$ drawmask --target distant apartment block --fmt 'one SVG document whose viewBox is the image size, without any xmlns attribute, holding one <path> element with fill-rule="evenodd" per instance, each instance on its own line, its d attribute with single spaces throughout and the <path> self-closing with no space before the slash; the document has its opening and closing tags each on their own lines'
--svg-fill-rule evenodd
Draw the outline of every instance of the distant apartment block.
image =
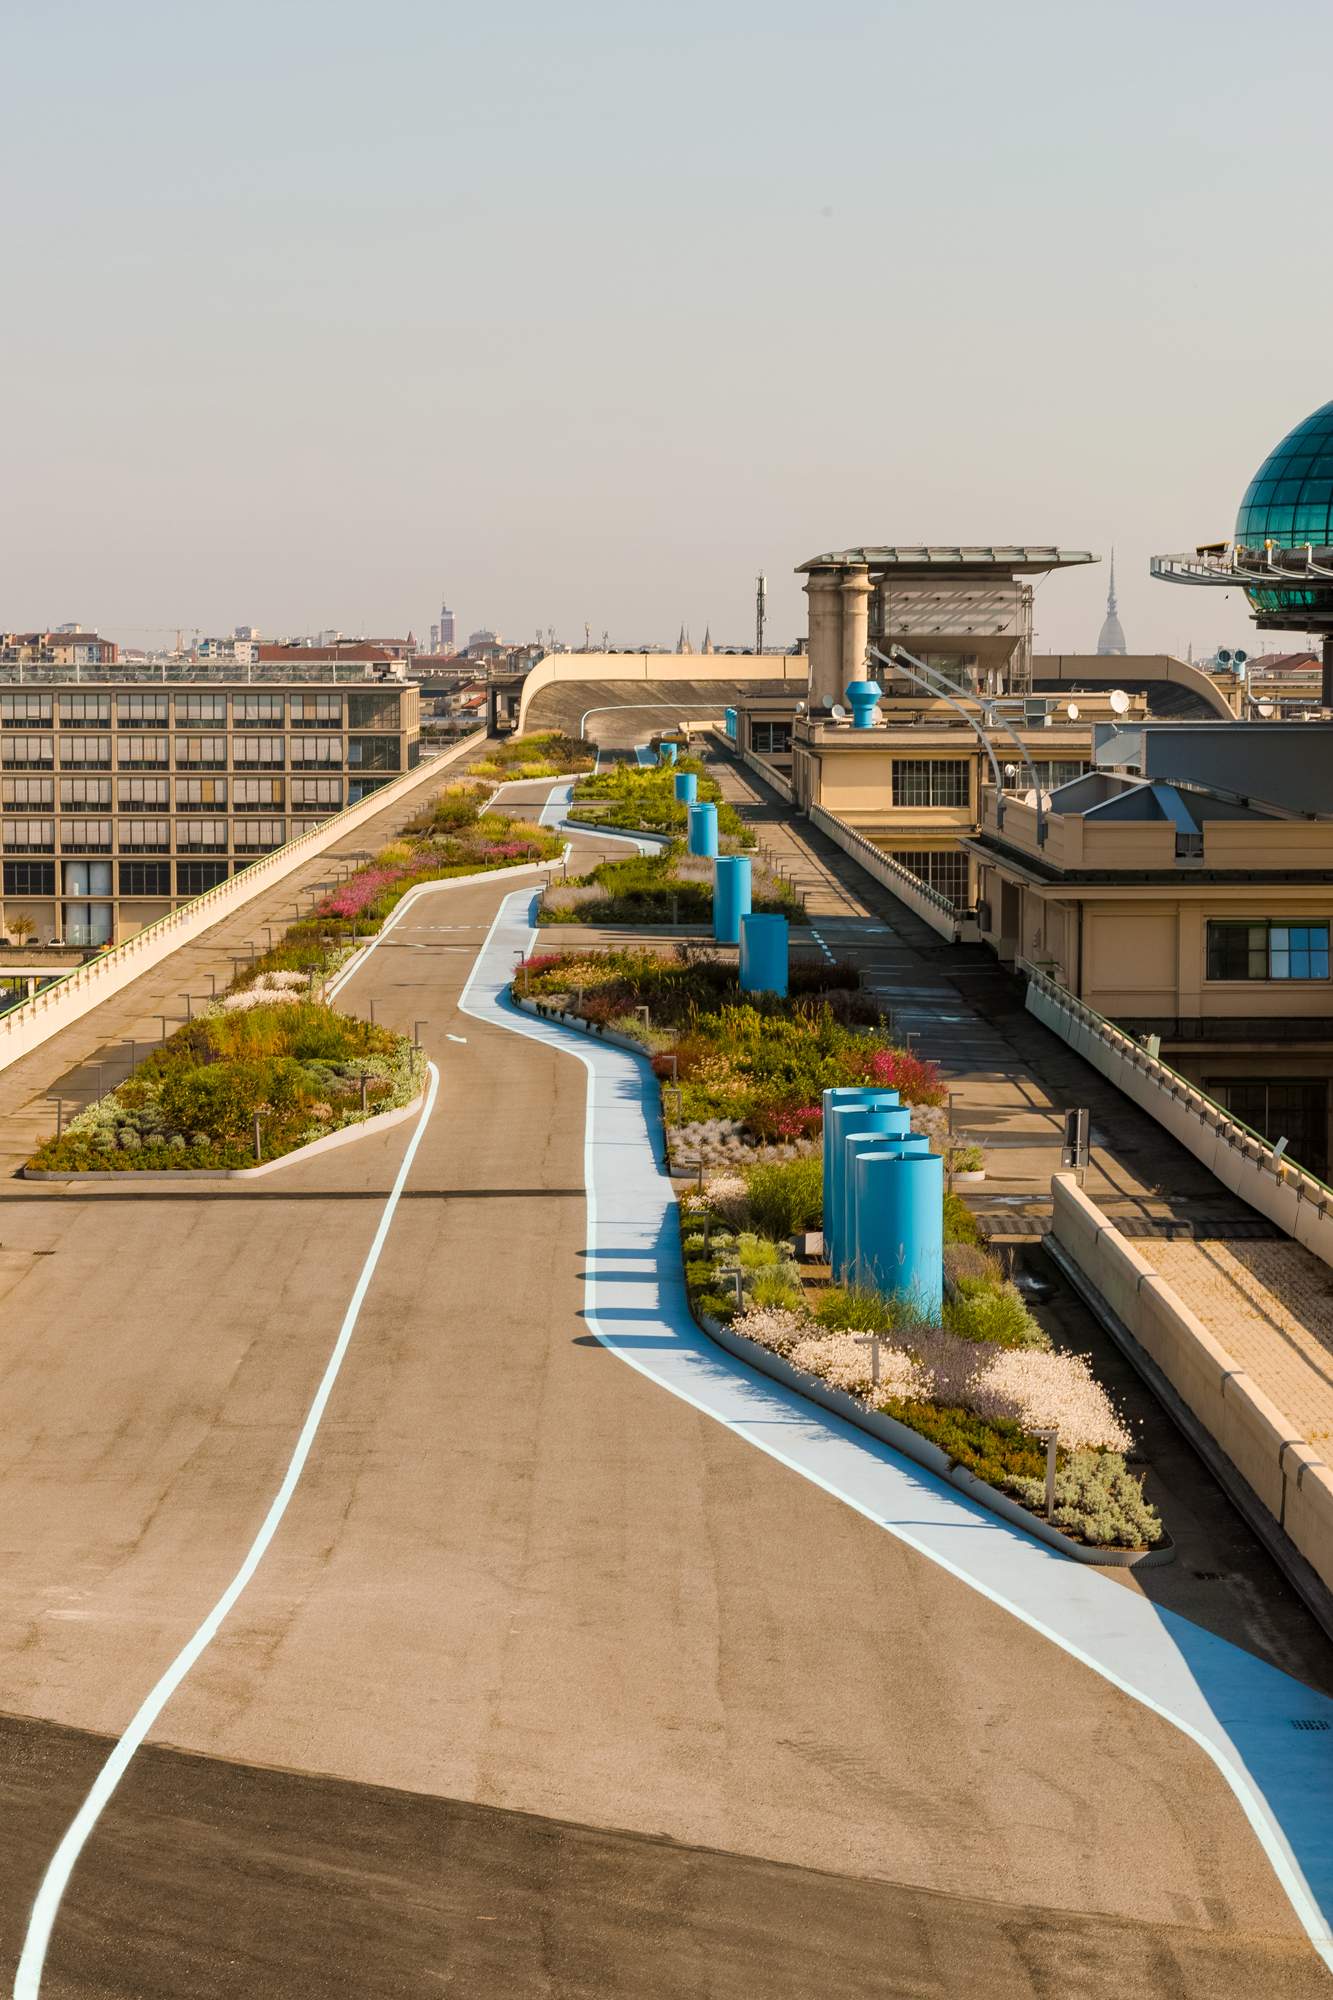
<svg viewBox="0 0 1333 2000">
<path fill-rule="evenodd" d="M 403 681 L 333 679 L 333 666 L 277 678 L 241 682 L 234 673 L 208 678 L 195 666 L 188 681 L 54 675 L 31 681 L 0 670 L 0 835 L 5 933 L 18 915 L 32 919 L 35 940 L 91 946 L 116 942 L 359 800 L 418 763 L 419 692 Z"/>
<path fill-rule="evenodd" d="M 52 632 L 0 633 L 0 665 L 105 666 L 116 662 L 118 655 L 117 643 L 101 638 L 97 633 L 66 627 Z"/>
</svg>

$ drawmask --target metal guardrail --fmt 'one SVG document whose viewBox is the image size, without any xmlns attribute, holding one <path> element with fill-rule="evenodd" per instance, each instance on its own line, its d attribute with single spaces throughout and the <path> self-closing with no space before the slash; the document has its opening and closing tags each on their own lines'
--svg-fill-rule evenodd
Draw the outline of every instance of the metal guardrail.
<svg viewBox="0 0 1333 2000">
<path fill-rule="evenodd" d="M 1333 1187 L 1286 1157 L 1275 1155 L 1273 1143 L 1251 1128 L 1118 1026 L 1080 1000 L 1033 963 L 1020 957 L 1016 962 L 1017 970 L 1059 1010 L 1091 1032 L 1100 1042 L 1152 1082 L 1201 1122 L 1206 1128 L 1256 1166 L 1272 1175 L 1275 1185 L 1288 1189 L 1324 1214 L 1333 1212 Z"/>
<path fill-rule="evenodd" d="M 429 773 L 452 761 L 453 752 L 421 762 L 417 766 L 289 842 L 248 864 L 242 871 L 185 902 L 133 934 L 129 939 L 55 978 L 30 999 L 0 1015 L 0 1066 L 13 1058 L 5 1054 L 5 1039 L 20 1036 L 51 1008 L 83 988 L 106 982 L 114 992 L 116 977 L 146 951 L 150 962 L 157 962 L 151 949 L 170 931 L 187 927 L 197 930 L 199 914 L 216 903 L 219 916 L 248 899 L 249 892 L 269 876 L 279 877 L 306 851 L 327 840 L 331 828 L 362 824 L 425 779 Z M 455 748 L 459 750 L 486 731 L 479 730 Z M 246 894 L 234 893 L 244 884 Z"/>
<path fill-rule="evenodd" d="M 957 906 L 950 899 L 878 847 L 863 834 L 821 806 L 813 805 L 808 815 L 812 822 L 837 840 L 846 850 L 888 872 L 916 897 L 927 901 L 959 929 L 965 921 L 978 921 L 977 909 Z"/>
</svg>

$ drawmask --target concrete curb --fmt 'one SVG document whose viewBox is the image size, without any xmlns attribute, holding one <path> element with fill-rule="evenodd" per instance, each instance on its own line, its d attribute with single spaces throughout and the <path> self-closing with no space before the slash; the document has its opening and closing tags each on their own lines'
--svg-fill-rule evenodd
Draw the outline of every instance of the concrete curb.
<svg viewBox="0 0 1333 2000">
<path fill-rule="evenodd" d="M 53 1170 L 21 1169 L 24 1180 L 63 1183 L 90 1181 L 136 1186 L 175 1183 L 199 1184 L 258 1179 L 376 1132 L 383 1132 L 417 1115 L 425 1099 L 425 1084 L 409 1103 L 352 1123 L 277 1158 L 243 1169 L 96 1169 L 65 1173 Z"/>
</svg>

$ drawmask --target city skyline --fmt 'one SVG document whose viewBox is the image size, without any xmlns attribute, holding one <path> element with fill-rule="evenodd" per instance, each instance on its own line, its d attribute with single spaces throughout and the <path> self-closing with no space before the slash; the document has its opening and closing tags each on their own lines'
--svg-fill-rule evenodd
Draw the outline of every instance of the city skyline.
<svg viewBox="0 0 1333 2000">
<path fill-rule="evenodd" d="M 1132 0 L 1111 37 L 1071 33 L 1067 14 L 1029 0 L 1000 19 L 972 0 L 947 20 L 906 6 L 851 5 L 831 27 L 791 4 L 685 11 L 651 27 L 587 0 L 554 18 L 526 3 L 487 16 L 390 0 L 368 51 L 349 7 L 322 8 L 313 65 L 309 10 L 240 4 L 220 45 L 196 23 L 137 5 L 124 24 L 55 5 L 10 23 L 11 75 L 60 78 L 68 126 L 58 155 L 47 145 L 41 89 L 19 90 L 0 145 L 18 201 L 9 240 L 30 296 L 58 299 L 73 262 L 98 309 L 12 314 L 4 332 L 10 457 L 25 468 L 0 504 L 7 553 L 6 623 L 32 625 L 71 605 L 108 631 L 181 622 L 226 630 L 238 600 L 265 629 L 428 627 L 446 552 L 451 595 L 509 630 L 673 635 L 683 614 L 727 640 L 748 633 L 753 575 L 770 575 L 770 630 L 789 641 L 805 628 L 793 564 L 821 540 L 1045 541 L 1117 554 L 1122 618 L 1145 650 L 1244 642 L 1244 604 L 1166 595 L 1148 579 L 1148 555 L 1225 535 L 1263 452 L 1325 397 L 1329 276 L 1303 254 L 1303 221 L 1251 168 L 1249 134 L 1333 49 L 1333 22 L 1295 0 L 1241 68 L 1228 27 L 1251 19 L 1229 3 L 1197 22 Z M 1105 568 L 1042 591 L 1038 638 L 1053 651 L 1092 647 L 1102 616 Z M 1282 132 L 1287 183 L 1319 184 L 1320 133 L 1290 121 Z M 872 116 L 874 76 L 942 80 L 896 103 L 891 134 Z M 1296 267 L 1304 290 L 1272 367 L 1270 314 L 1251 303 L 1284 295 Z M 368 96 L 395 104 L 393 124 L 365 124 Z M 456 109 L 438 119 L 438 75 L 450 75 Z"/>
</svg>

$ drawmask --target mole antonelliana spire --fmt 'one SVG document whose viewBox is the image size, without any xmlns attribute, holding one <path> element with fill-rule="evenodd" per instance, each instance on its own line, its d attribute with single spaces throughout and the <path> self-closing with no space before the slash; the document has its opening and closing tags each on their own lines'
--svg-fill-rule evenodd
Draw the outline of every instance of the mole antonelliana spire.
<svg viewBox="0 0 1333 2000">
<path fill-rule="evenodd" d="M 1115 589 L 1115 553 L 1113 548 L 1111 552 L 1110 573 L 1106 615 L 1097 644 L 1097 654 L 1103 656 L 1124 656 L 1127 652 L 1126 639 L 1117 614 L 1117 605 Z"/>
</svg>

